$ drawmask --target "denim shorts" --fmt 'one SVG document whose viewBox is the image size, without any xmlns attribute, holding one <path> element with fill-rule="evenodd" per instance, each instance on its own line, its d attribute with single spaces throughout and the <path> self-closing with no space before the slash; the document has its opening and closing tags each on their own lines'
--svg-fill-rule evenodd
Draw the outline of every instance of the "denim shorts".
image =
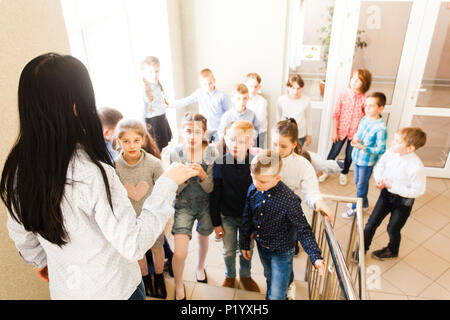
<svg viewBox="0 0 450 320">
<path fill-rule="evenodd" d="M 209 199 L 207 198 L 203 200 L 193 200 L 189 201 L 184 199 L 177 200 L 175 207 L 174 223 L 172 229 L 172 234 L 183 234 L 188 235 L 191 240 L 192 236 L 192 230 L 194 223 L 196 219 L 198 220 L 197 227 L 197 232 L 201 235 L 205 236 L 209 236 L 213 232 L 214 228 L 211 219 L 209 209 Z"/>
</svg>

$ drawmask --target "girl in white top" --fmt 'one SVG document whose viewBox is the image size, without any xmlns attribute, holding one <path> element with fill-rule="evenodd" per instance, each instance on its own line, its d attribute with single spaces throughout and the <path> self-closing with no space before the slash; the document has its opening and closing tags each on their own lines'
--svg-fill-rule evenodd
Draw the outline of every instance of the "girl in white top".
<svg viewBox="0 0 450 320">
<path fill-rule="evenodd" d="M 49 53 L 31 60 L 22 71 L 19 84 L 19 98 L 20 134 L 5 164 L 0 185 L 0 194 L 8 210 L 7 229 L 22 258 L 28 263 L 37 267 L 40 274 L 48 279 L 51 299 L 145 299 L 140 269 L 137 262 L 153 244 L 162 231 L 173 210 L 172 205 L 178 185 L 199 172 L 179 163 L 167 170 L 156 182 L 152 193 L 144 203 L 141 214 L 137 217 L 126 191 L 116 174 L 102 135 L 102 126 L 97 114 L 92 84 L 87 70 L 80 61 L 72 57 Z"/>
<path fill-rule="evenodd" d="M 295 74 L 290 76 L 286 85 L 287 87 L 287 94 L 280 97 L 277 102 L 277 120 L 279 121 L 288 118 L 293 118 L 296 120 L 298 127 L 298 131 L 299 141 L 302 146 L 309 146 L 312 141 L 312 107 L 310 98 L 302 94 L 302 89 L 304 86 L 304 82 L 300 75 Z"/>
<path fill-rule="evenodd" d="M 290 188 L 312 209 L 318 211 L 327 216 L 333 222 L 333 212 L 322 199 L 315 171 L 313 167 L 309 161 L 301 155 L 301 147 L 298 142 L 298 128 L 295 119 L 290 118 L 288 119 L 279 121 L 272 130 L 272 150 L 280 154 L 283 162 L 281 173 L 282 181 Z M 312 217 L 308 210 L 309 214 L 305 214 L 310 224 Z"/>
<path fill-rule="evenodd" d="M 261 89 L 261 76 L 256 73 L 250 73 L 246 75 L 246 80 L 245 84 L 248 88 L 249 94 L 249 99 L 247 103 L 247 107 L 255 113 L 259 124 L 259 132 L 257 140 L 257 147 L 265 149 L 265 143 L 267 131 L 268 123 L 267 104 L 267 100 L 262 96 L 259 93 Z"/>
</svg>

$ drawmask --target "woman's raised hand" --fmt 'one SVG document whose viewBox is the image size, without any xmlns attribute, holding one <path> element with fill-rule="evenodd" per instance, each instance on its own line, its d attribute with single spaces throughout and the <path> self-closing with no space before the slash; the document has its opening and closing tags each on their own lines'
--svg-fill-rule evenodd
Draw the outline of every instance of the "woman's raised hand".
<svg viewBox="0 0 450 320">
<path fill-rule="evenodd" d="M 188 165 L 186 165 L 176 162 L 174 162 L 167 168 L 163 175 L 164 176 L 172 180 L 177 184 L 179 185 L 192 177 L 196 176 L 200 173 L 195 169 Z"/>
</svg>

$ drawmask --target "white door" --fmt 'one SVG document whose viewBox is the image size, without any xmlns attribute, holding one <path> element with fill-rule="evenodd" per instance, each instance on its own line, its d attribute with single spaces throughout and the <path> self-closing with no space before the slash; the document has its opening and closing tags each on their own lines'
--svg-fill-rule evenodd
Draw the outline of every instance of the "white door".
<svg viewBox="0 0 450 320">
<path fill-rule="evenodd" d="M 416 53 L 411 66 L 411 70 L 399 127 L 410 126 L 421 127 L 427 134 L 427 142 L 425 146 L 417 151 L 418 154 L 426 166 L 427 175 L 433 177 L 450 178 L 450 163 L 449 159 L 450 141 L 450 3 L 446 1 L 433 0 L 427 1 L 425 9 L 422 14 L 423 20 L 420 31 L 416 36 Z"/>
</svg>

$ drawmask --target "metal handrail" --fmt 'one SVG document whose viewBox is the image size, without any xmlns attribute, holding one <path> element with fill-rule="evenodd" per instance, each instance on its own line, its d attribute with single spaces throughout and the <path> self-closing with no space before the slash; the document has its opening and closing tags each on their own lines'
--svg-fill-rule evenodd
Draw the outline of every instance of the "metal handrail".
<svg viewBox="0 0 450 320">
<path fill-rule="evenodd" d="M 336 202 L 335 214 L 336 216 L 339 202 L 356 203 L 356 214 L 353 220 L 345 257 L 342 251 L 334 231 L 334 224 L 337 218 L 335 218 L 332 224 L 328 218 L 324 218 L 321 214 L 314 213 L 312 224 L 312 228 L 316 235 L 318 244 L 322 251 L 325 262 L 330 261 L 329 257 L 331 256 L 336 272 L 332 270 L 331 265 L 324 277 L 320 276 L 308 259 L 307 277 L 310 299 L 343 299 L 354 300 L 361 299 L 365 300 L 367 296 L 366 291 L 365 262 L 363 227 L 362 204 L 362 199 L 322 194 L 323 199 Z M 352 276 L 355 270 L 355 266 L 352 262 L 352 255 L 356 248 L 354 248 L 356 243 L 359 247 L 358 255 L 357 282 L 352 280 Z M 319 224 L 318 216 L 322 217 Z M 359 289 L 357 294 L 356 286 Z"/>
<path fill-rule="evenodd" d="M 345 262 L 344 256 L 335 235 L 333 228 L 329 219 L 322 216 L 323 222 L 324 223 L 326 236 L 330 251 L 335 267 L 337 276 L 342 290 L 346 300 L 357 300 L 359 299 L 356 293 L 353 285 L 351 280 L 351 276 L 348 268 Z"/>
</svg>

